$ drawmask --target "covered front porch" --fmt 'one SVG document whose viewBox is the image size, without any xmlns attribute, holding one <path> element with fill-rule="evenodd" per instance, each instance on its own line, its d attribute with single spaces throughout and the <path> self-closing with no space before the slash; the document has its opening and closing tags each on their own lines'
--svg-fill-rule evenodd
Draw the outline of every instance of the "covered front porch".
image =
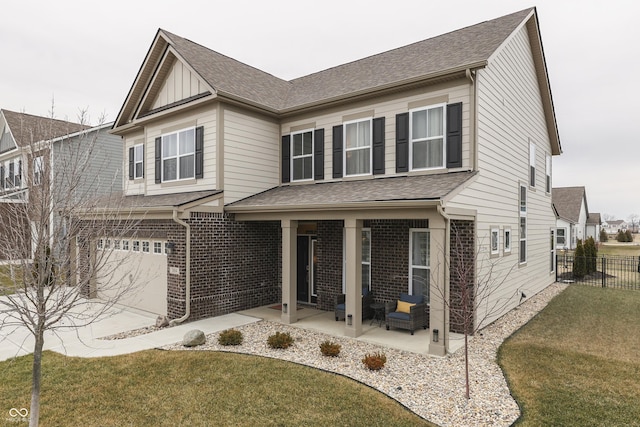
<svg viewBox="0 0 640 427">
<path fill-rule="evenodd" d="M 428 353 L 430 340 L 434 337 L 430 329 L 422 329 L 416 330 L 413 336 L 406 330 L 386 330 L 384 322 L 380 323 L 376 320 L 368 319 L 362 322 L 362 332 L 356 339 L 365 342 L 390 348 L 420 354 Z M 344 321 L 335 321 L 333 312 L 325 311 L 309 306 L 298 307 L 297 314 L 298 321 L 289 325 L 305 330 L 311 330 L 339 337 L 344 335 Z M 267 321 L 284 324 L 289 324 L 282 320 L 280 305 L 270 305 L 241 311 L 239 314 L 257 318 Z M 464 345 L 464 335 L 450 332 L 448 353 L 454 353 Z"/>
</svg>

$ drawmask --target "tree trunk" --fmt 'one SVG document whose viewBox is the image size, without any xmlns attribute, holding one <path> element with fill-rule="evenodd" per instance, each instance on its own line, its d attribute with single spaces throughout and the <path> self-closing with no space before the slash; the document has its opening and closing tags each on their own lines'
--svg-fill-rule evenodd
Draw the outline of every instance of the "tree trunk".
<svg viewBox="0 0 640 427">
<path fill-rule="evenodd" d="M 466 330 L 465 329 L 464 340 L 465 364 L 465 375 L 466 389 L 466 393 L 465 395 L 467 400 L 471 399 L 470 398 L 470 394 L 469 373 L 468 348 L 468 334 Z"/>
<path fill-rule="evenodd" d="M 37 427 L 39 424 L 40 395 L 41 383 L 41 377 L 42 355 L 44 340 L 42 328 L 38 328 L 35 338 L 35 342 L 33 355 L 32 378 L 32 389 L 29 426 L 32 427 Z"/>
</svg>

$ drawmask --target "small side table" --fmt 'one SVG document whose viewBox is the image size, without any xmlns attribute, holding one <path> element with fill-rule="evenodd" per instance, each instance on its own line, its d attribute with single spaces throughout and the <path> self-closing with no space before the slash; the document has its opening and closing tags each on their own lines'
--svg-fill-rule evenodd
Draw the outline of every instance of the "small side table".
<svg viewBox="0 0 640 427">
<path fill-rule="evenodd" d="M 382 303 L 371 303 L 370 308 L 374 311 L 372 320 L 371 321 L 370 325 L 372 325 L 374 321 L 378 320 L 379 327 L 381 327 L 382 323 L 384 320 L 384 313 L 385 305 Z"/>
</svg>

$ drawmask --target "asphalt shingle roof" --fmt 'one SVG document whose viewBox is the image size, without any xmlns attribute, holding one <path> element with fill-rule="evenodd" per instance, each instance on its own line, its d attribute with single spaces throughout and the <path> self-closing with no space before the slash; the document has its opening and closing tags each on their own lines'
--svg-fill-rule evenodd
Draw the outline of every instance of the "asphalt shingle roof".
<svg viewBox="0 0 640 427">
<path fill-rule="evenodd" d="M 33 115 L 24 113 L 20 113 L 2 109 L 2 112 L 10 129 L 15 141 L 19 146 L 24 147 L 36 142 L 47 140 L 81 131 L 91 127 L 66 121 Z"/>
<path fill-rule="evenodd" d="M 285 110 L 374 90 L 419 79 L 463 70 L 469 67 L 483 65 L 490 57 L 534 9 L 531 8 L 498 18 L 342 65 L 289 81 L 281 79 L 164 30 L 160 30 L 175 49 L 208 84 L 218 91 L 277 110 Z"/>
<path fill-rule="evenodd" d="M 100 198 L 95 201 L 96 208 L 111 209 L 111 208 L 123 211 L 132 210 L 139 210 L 159 208 L 170 208 L 177 207 L 203 199 L 221 193 L 221 190 L 207 190 L 205 191 L 200 191 L 147 196 L 143 195 L 133 195 L 125 196 L 121 193 L 114 193 Z"/>
<path fill-rule="evenodd" d="M 302 206 L 306 207 L 374 202 L 409 201 L 420 201 L 437 200 L 444 197 L 475 175 L 475 172 L 458 172 L 454 173 L 381 178 L 353 181 L 328 182 L 305 185 L 293 185 L 277 187 L 239 201 L 227 205 L 227 209 L 240 208 L 286 208 L 292 206 Z"/>
<path fill-rule="evenodd" d="M 552 201 L 559 216 L 565 219 L 575 222 L 579 221 L 580 212 L 582 201 L 586 198 L 585 193 L 585 187 L 560 187 L 552 189 Z"/>
</svg>

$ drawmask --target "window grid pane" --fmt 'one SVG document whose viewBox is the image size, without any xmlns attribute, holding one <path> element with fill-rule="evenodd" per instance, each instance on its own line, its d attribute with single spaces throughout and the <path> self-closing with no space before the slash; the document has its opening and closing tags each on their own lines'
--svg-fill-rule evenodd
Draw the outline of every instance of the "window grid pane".
<svg viewBox="0 0 640 427">
<path fill-rule="evenodd" d="M 444 167 L 444 152 L 445 148 L 444 131 L 444 107 L 440 106 L 432 108 L 414 111 L 411 116 L 412 123 L 411 128 L 411 142 L 412 156 L 411 163 L 412 169 L 423 169 Z"/>
</svg>

